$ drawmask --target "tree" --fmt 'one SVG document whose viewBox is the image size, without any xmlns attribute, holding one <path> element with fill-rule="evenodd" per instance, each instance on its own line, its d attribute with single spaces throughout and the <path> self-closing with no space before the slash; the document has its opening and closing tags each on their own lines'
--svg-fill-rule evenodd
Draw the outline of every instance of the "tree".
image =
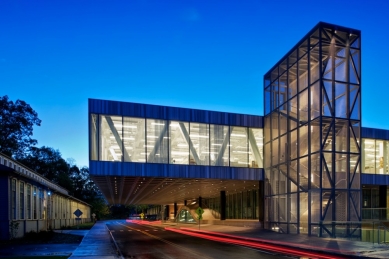
<svg viewBox="0 0 389 259">
<path fill-rule="evenodd" d="M 41 121 L 38 117 L 38 114 L 24 101 L 18 99 L 15 103 L 9 99 L 7 95 L 0 97 L 0 152 L 13 157 L 22 155 L 29 150 L 29 148 L 37 143 L 37 140 L 30 138 L 33 134 L 33 126 L 35 125 L 40 126 Z"/>
<path fill-rule="evenodd" d="M 69 170 L 73 185 L 74 191 L 73 196 L 86 202 L 89 203 L 93 201 L 100 196 L 100 192 L 98 188 L 95 184 L 91 179 L 89 173 L 89 168 L 87 167 L 82 167 L 80 170 L 77 166 L 73 165 Z"/>
<path fill-rule="evenodd" d="M 69 166 L 65 160 L 63 159 L 59 150 L 54 150 L 53 148 L 42 146 L 41 148 L 31 147 L 29 152 L 17 157 L 17 160 L 26 166 L 45 177 L 49 180 L 65 188 L 71 193 L 73 192 L 73 184 L 69 174 Z"/>
</svg>

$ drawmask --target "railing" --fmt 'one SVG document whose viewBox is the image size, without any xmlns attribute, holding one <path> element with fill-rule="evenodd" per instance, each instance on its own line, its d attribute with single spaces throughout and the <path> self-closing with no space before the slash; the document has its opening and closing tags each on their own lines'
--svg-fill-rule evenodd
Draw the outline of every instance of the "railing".
<svg viewBox="0 0 389 259">
<path fill-rule="evenodd" d="M 388 245 L 389 243 L 389 228 L 388 226 L 389 222 L 379 221 L 363 221 L 362 226 L 362 235 L 361 240 L 366 242 L 370 242 L 374 244 L 384 244 Z"/>
<path fill-rule="evenodd" d="M 379 220 L 384 221 L 389 220 L 389 209 L 387 208 L 362 208 L 362 220 Z"/>
<path fill-rule="evenodd" d="M 341 238 L 351 240 L 361 240 L 362 222 L 360 221 L 323 221 L 316 224 L 311 224 L 311 235 L 317 235 L 318 237 L 329 238 Z"/>
<path fill-rule="evenodd" d="M 377 243 L 380 244 L 385 243 L 383 244 L 389 245 L 389 228 L 380 221 L 376 222 L 374 223 L 376 223 L 377 235 Z"/>
</svg>

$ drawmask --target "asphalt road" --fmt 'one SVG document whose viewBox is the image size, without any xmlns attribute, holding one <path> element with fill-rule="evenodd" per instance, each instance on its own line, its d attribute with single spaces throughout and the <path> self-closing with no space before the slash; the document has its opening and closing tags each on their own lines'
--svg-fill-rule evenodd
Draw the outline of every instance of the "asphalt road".
<svg viewBox="0 0 389 259">
<path fill-rule="evenodd" d="M 204 239 L 164 230 L 163 228 L 147 225 L 141 225 L 130 223 L 123 221 L 112 221 L 107 224 L 124 258 L 151 259 L 171 259 L 175 258 L 196 259 L 200 258 L 204 259 L 215 258 L 227 259 L 232 258 L 243 258 L 247 259 L 254 258 L 272 259 L 279 258 L 294 258 L 284 256 L 271 254 L 250 248 L 223 243 Z"/>
</svg>

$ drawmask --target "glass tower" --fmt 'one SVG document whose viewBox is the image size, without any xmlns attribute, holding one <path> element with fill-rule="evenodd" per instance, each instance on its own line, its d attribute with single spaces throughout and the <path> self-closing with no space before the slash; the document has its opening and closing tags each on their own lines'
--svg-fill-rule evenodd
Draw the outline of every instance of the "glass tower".
<svg viewBox="0 0 389 259">
<path fill-rule="evenodd" d="M 361 161 L 360 135 L 361 129 L 361 36 L 360 31 L 320 22 L 282 59 L 264 76 L 265 110 L 264 136 L 265 200 L 265 228 L 284 233 L 304 233 L 325 237 L 346 236 L 356 237 L 360 236 L 361 209 L 360 167 Z"/>
</svg>

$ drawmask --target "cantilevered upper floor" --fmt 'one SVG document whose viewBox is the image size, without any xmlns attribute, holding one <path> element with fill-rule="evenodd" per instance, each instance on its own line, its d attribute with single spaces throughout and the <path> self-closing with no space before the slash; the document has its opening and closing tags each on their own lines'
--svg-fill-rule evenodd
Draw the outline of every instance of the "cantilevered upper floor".
<svg viewBox="0 0 389 259">
<path fill-rule="evenodd" d="M 256 181 L 263 180 L 263 117 L 230 113 L 132 103 L 102 100 L 89 99 L 90 171 L 91 175 L 108 198 L 112 196 L 112 203 L 124 203 L 129 199 L 121 198 L 115 199 L 116 195 L 125 197 L 129 195 L 124 190 L 131 189 L 141 179 L 138 183 L 147 181 L 146 177 L 156 179 L 153 185 L 157 186 L 167 180 L 172 184 L 175 180 L 186 181 L 196 180 L 200 182 L 206 179 L 210 187 L 221 180 L 239 180 Z M 237 189 L 238 183 L 231 183 L 231 188 Z M 228 191 L 228 187 L 224 183 L 222 187 Z M 103 177 L 125 177 L 119 179 Z M 205 197 L 205 193 L 197 193 Z M 138 201 L 147 202 L 143 198 Z M 119 181 L 122 187 L 116 185 Z M 190 198 L 182 195 L 183 199 Z"/>
</svg>

